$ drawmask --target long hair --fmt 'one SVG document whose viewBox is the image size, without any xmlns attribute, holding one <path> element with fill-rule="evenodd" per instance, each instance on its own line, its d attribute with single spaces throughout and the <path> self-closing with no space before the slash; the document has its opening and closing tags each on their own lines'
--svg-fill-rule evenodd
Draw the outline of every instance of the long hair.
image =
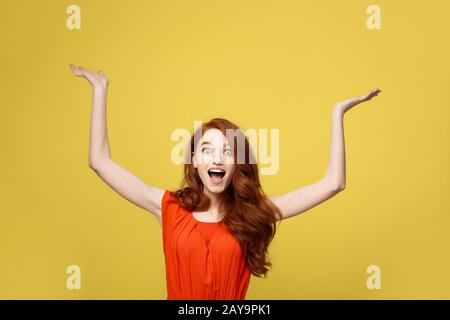
<svg viewBox="0 0 450 320">
<path fill-rule="evenodd" d="M 186 156 L 184 167 L 184 175 L 179 190 L 174 192 L 174 197 L 180 205 L 190 211 L 199 211 L 208 210 L 210 203 L 210 199 L 203 191 L 203 183 L 196 169 L 191 162 L 198 141 L 206 130 L 213 128 L 220 130 L 228 140 L 227 129 L 233 129 L 233 140 L 228 142 L 234 147 L 235 170 L 230 183 L 223 193 L 223 203 L 224 217 L 222 221 L 240 245 L 252 274 L 258 277 L 266 277 L 269 269 L 272 265 L 267 255 L 269 245 L 275 235 L 277 218 L 281 221 L 281 211 L 266 196 L 261 186 L 256 162 L 248 140 L 238 126 L 224 118 L 214 118 L 197 128 L 196 132 L 192 135 Z M 245 148 L 245 161 L 236 161 L 238 142 L 242 144 L 243 140 Z M 238 150 L 242 153 L 242 147 Z"/>
</svg>

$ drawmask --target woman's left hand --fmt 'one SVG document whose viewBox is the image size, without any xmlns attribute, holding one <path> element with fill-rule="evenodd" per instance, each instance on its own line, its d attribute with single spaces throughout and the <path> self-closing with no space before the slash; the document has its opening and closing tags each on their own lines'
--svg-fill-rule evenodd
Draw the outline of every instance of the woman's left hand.
<svg viewBox="0 0 450 320">
<path fill-rule="evenodd" d="M 361 102 L 365 101 L 369 101 L 370 100 L 374 97 L 378 95 L 379 92 L 381 92 L 381 90 L 377 88 L 374 89 L 369 93 L 367 95 L 359 97 L 361 98 Z"/>
<path fill-rule="evenodd" d="M 340 111 L 344 113 L 354 106 L 362 102 L 371 100 L 374 97 L 378 95 L 381 91 L 380 89 L 376 88 L 372 90 L 368 94 L 360 96 L 358 96 L 339 102 L 334 105 L 334 108 L 338 111 Z"/>
</svg>

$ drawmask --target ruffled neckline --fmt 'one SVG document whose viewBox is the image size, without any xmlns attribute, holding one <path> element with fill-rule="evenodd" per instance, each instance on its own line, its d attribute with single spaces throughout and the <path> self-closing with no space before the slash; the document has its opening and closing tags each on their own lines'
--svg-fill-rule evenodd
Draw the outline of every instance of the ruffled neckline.
<svg viewBox="0 0 450 320">
<path fill-rule="evenodd" d="M 202 224 L 209 225 L 219 225 L 223 223 L 223 219 L 219 221 L 209 222 L 197 220 L 194 216 L 192 211 L 185 210 L 185 214 L 189 215 L 190 219 L 191 219 L 195 222 Z"/>
</svg>

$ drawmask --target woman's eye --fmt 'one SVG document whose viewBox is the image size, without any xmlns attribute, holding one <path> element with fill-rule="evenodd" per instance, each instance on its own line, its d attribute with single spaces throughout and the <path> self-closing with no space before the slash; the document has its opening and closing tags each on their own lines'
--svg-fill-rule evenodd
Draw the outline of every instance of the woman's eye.
<svg viewBox="0 0 450 320">
<path fill-rule="evenodd" d="M 232 155 L 232 151 L 230 150 L 226 150 L 224 153 L 230 156 Z"/>
<path fill-rule="evenodd" d="M 207 153 L 207 150 L 209 153 L 210 149 L 209 148 L 206 148 L 202 149 L 203 154 L 204 153 Z"/>
</svg>

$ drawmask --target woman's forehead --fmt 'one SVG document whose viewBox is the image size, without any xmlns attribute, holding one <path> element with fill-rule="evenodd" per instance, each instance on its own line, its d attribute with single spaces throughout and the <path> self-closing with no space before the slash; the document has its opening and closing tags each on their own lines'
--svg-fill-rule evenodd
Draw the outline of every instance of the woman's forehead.
<svg viewBox="0 0 450 320">
<path fill-rule="evenodd" d="M 220 130 L 216 129 L 207 129 L 203 135 L 200 140 L 200 145 L 207 144 L 207 143 L 220 145 L 224 144 L 228 145 L 228 142 L 225 137 Z"/>
</svg>

